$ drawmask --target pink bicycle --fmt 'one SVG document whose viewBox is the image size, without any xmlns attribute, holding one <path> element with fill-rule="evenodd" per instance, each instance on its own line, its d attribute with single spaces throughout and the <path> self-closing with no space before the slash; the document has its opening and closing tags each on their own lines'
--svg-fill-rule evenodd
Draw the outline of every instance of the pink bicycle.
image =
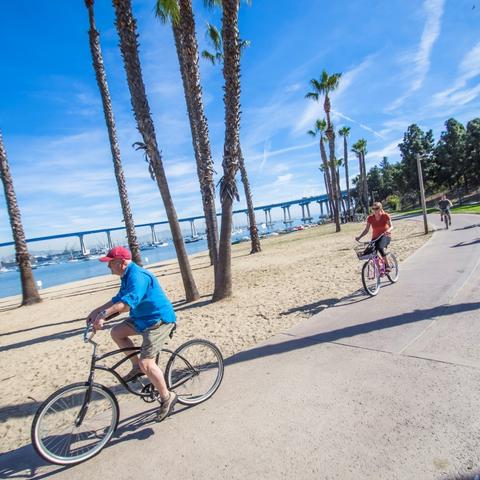
<svg viewBox="0 0 480 480">
<path fill-rule="evenodd" d="M 370 242 L 359 242 L 360 245 L 354 248 L 359 260 L 365 260 L 362 270 L 362 283 L 367 295 L 374 296 L 378 294 L 380 287 L 382 278 L 386 276 L 391 283 L 397 283 L 399 276 L 399 268 L 396 256 L 389 251 L 386 256 L 389 267 L 387 269 L 383 259 L 378 253 L 375 243 L 380 237 Z"/>
</svg>

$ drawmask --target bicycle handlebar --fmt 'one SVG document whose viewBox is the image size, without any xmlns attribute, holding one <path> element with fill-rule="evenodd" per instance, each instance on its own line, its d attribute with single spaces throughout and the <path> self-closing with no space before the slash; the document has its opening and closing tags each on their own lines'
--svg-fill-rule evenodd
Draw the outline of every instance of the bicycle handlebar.
<svg viewBox="0 0 480 480">
<path fill-rule="evenodd" d="M 384 236 L 385 236 L 386 232 L 385 232 L 381 234 L 381 235 L 376 238 L 369 241 L 365 241 L 355 240 L 360 244 L 369 244 L 373 243 L 377 241 Z"/>
<path fill-rule="evenodd" d="M 93 326 L 91 322 L 89 322 L 85 328 L 83 334 L 83 339 L 85 343 L 89 342 L 92 339 L 96 332 L 93 330 Z M 109 320 L 118 316 L 120 313 L 117 312 L 107 317 L 105 317 L 105 320 Z"/>
</svg>

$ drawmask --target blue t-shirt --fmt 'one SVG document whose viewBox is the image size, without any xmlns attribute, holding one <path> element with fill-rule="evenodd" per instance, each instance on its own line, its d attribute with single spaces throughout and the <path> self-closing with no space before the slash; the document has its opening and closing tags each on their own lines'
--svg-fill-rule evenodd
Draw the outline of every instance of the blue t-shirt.
<svg viewBox="0 0 480 480">
<path fill-rule="evenodd" d="M 160 321 L 167 323 L 172 323 L 176 321 L 175 313 L 172 305 L 161 288 L 157 279 L 152 273 L 131 262 L 126 269 L 124 274 L 121 278 L 121 286 L 117 295 L 112 298 L 112 302 L 116 303 L 120 301 L 130 306 L 130 317 L 133 321 L 136 329 L 140 332 L 156 324 Z"/>
</svg>

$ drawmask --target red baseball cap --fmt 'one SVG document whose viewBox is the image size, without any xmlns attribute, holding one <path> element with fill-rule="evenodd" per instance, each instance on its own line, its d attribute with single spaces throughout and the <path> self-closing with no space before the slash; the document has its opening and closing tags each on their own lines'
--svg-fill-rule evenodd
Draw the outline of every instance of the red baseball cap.
<svg viewBox="0 0 480 480">
<path fill-rule="evenodd" d="M 108 262 L 114 259 L 131 260 L 132 258 L 131 253 L 127 248 L 120 246 L 112 248 L 105 256 L 98 259 L 102 262 Z"/>
</svg>

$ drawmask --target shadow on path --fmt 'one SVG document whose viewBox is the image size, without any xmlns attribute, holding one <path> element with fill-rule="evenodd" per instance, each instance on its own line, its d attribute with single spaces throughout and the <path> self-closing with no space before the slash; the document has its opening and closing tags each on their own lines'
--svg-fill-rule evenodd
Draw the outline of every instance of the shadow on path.
<svg viewBox="0 0 480 480">
<path fill-rule="evenodd" d="M 451 246 L 450 248 L 454 248 L 466 246 L 472 245 L 480 243 L 480 238 L 478 238 L 469 242 L 461 242 Z"/>
<path fill-rule="evenodd" d="M 61 466 L 51 465 L 38 455 L 31 444 L 29 444 L 0 455 L 0 478 L 5 479 L 28 479 L 32 478 L 39 479 L 47 478 L 76 466 Z M 135 414 L 125 419 L 121 420 L 113 437 L 105 448 L 109 448 L 121 442 L 130 441 L 144 441 L 156 433 L 149 425 L 157 425 L 154 419 L 154 415 L 158 407 L 157 406 L 146 411 Z M 169 417 L 171 418 L 193 407 L 189 406 L 180 406 L 183 408 L 177 410 Z M 37 471 L 46 467 L 51 467 L 48 471 L 41 472 Z"/>
<path fill-rule="evenodd" d="M 454 305 L 446 305 L 420 310 L 416 310 L 403 314 L 391 316 L 370 322 L 346 327 L 305 337 L 297 338 L 276 344 L 271 344 L 254 348 L 234 355 L 225 360 L 225 365 L 230 365 L 259 358 L 283 353 L 298 349 L 309 347 L 316 344 L 331 342 L 371 332 L 390 328 L 415 322 L 476 310 L 480 308 L 480 302 L 473 302 Z"/>
</svg>

